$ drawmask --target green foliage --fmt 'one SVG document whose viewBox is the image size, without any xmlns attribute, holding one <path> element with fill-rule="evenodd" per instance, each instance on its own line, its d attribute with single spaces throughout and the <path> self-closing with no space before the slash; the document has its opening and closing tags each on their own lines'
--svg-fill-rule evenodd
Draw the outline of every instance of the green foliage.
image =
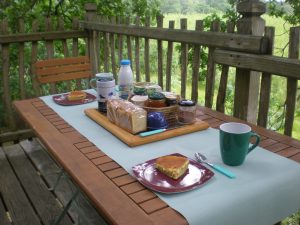
<svg viewBox="0 0 300 225">
<path fill-rule="evenodd" d="M 227 7 L 225 13 L 222 17 L 227 21 L 235 22 L 236 24 L 237 20 L 241 17 L 240 16 L 236 9 L 236 5 L 238 1 L 239 0 L 228 0 L 228 4 L 229 2 L 230 7 Z"/>
<path fill-rule="evenodd" d="M 181 5 L 179 0 L 162 0 L 161 3 L 160 9 L 163 14 L 172 13 L 180 13 L 181 9 L 180 11 Z"/>
<path fill-rule="evenodd" d="M 218 0 L 205 0 L 206 5 L 207 5 L 211 6 L 209 7 L 215 9 L 219 11 L 223 11 L 227 8 L 230 7 L 230 6 L 227 1 L 228 0 L 222 0 L 224 1 Z"/>
<path fill-rule="evenodd" d="M 219 15 L 215 13 L 214 13 L 207 15 L 203 20 L 203 24 L 204 30 L 209 31 L 211 27 L 212 22 L 215 21 L 219 22 L 220 26 L 220 31 L 224 32 L 226 29 L 226 23 L 224 19 Z M 199 76 L 198 80 L 200 81 L 204 81 L 207 74 L 208 51 L 207 47 L 202 47 L 200 53 L 200 65 Z M 190 45 L 188 51 L 188 65 L 191 69 L 192 68 L 193 62 L 194 49 L 192 45 Z M 179 53 L 177 57 L 180 57 L 181 47 L 180 43 L 175 46 L 175 50 Z M 179 62 L 181 65 L 181 61 L 179 58 Z"/>
<path fill-rule="evenodd" d="M 213 12 L 217 12 L 217 10 L 211 8 L 210 6 L 205 3 L 198 3 L 195 7 L 195 11 L 198 13 L 207 14 Z"/>
<path fill-rule="evenodd" d="M 161 3 L 161 12 L 165 14 L 166 13 L 179 13 L 185 15 L 191 13 L 217 13 L 222 11 L 223 12 L 228 8 L 230 8 L 230 4 L 225 0 L 162 0 Z"/>
<path fill-rule="evenodd" d="M 203 19 L 204 29 L 205 30 L 210 30 L 211 26 L 211 25 L 215 20 L 215 22 L 219 22 L 220 26 L 220 30 L 221 32 L 225 32 L 226 30 L 226 21 L 223 19 L 222 18 L 219 14 L 213 13 L 207 16 Z"/>
<path fill-rule="evenodd" d="M 144 22 L 145 16 L 151 16 L 153 20 L 154 19 L 156 15 L 160 14 L 159 7 L 159 1 L 157 0 L 126 0 L 124 4 L 126 9 L 126 14 L 128 15 L 132 15 L 139 16 Z"/>
<path fill-rule="evenodd" d="M 275 0 L 270 0 L 267 5 L 268 7 L 268 12 L 271 16 L 280 17 L 284 19 L 286 21 L 293 25 L 299 25 L 300 23 L 300 1 L 298 0 L 287 0 L 284 2 L 278 2 Z"/>
<path fill-rule="evenodd" d="M 31 24 L 34 19 L 42 20 L 46 17 L 55 16 L 55 17 L 59 16 L 63 17 L 66 27 L 69 28 L 72 26 L 72 18 L 77 17 L 83 19 L 85 12 L 84 7 L 87 1 L 85 0 L 59 0 L 55 1 L 51 0 L 2 0 L 0 3 L 0 19 L 7 19 L 12 32 L 17 32 L 18 19 L 24 19 L 26 22 L 26 32 L 31 28 Z M 97 10 L 98 14 L 108 16 L 126 16 L 130 15 L 135 16 L 139 16 L 143 18 L 147 15 L 153 18 L 159 13 L 159 0 L 113 0 L 115 1 L 107 0 L 94 0 L 88 2 L 93 2 L 97 4 Z"/>
<path fill-rule="evenodd" d="M 236 10 L 236 4 L 238 0 L 230 0 L 226 1 L 214 0 L 199 0 L 193 5 L 196 5 L 197 11 L 203 10 L 203 5 L 208 9 L 204 11 L 212 12 L 214 8 L 214 12 L 206 15 L 203 20 L 204 31 L 205 30 L 209 31 L 211 29 L 211 25 L 214 21 L 219 22 L 220 26 L 220 31 L 225 33 L 227 26 L 227 21 L 231 21 L 235 22 L 239 19 L 239 15 Z M 203 47 L 200 53 L 201 60 L 199 74 L 199 81 L 204 81 L 207 74 L 208 51 L 207 47 Z M 192 46 L 189 46 L 188 57 L 188 65 L 191 69 L 193 61 L 194 50 Z M 221 15 L 219 13 L 215 13 L 219 10 L 223 10 L 226 9 L 225 14 Z M 176 45 L 175 48 L 176 51 L 181 52 L 181 49 L 180 45 Z M 231 96 L 229 95 L 228 99 Z M 181 64 L 180 60 L 179 61 Z"/>
</svg>

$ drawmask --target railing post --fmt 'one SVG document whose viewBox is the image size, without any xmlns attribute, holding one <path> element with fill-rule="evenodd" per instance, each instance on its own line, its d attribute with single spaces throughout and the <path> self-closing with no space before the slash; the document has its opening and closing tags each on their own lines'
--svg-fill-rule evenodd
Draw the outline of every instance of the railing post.
<svg viewBox="0 0 300 225">
<path fill-rule="evenodd" d="M 293 124 L 297 98 L 298 80 L 295 78 L 288 78 L 287 81 L 287 92 L 285 104 L 286 104 L 286 111 L 285 118 L 284 133 L 285 135 L 292 136 Z M 291 29 L 290 27 L 289 48 L 289 58 L 294 59 L 299 59 L 299 48 L 300 42 L 299 44 L 300 36 L 300 27 L 292 27 Z"/>
<path fill-rule="evenodd" d="M 216 104 L 216 110 L 220 112 L 225 112 L 225 108 L 226 94 L 228 78 L 229 70 L 229 66 L 227 65 L 222 65 L 220 81 L 219 86 L 218 94 Z M 231 21 L 228 21 L 227 26 L 227 32 L 230 33 L 234 33 L 235 25 L 235 23 Z"/>
<path fill-rule="evenodd" d="M 98 40 L 94 38 L 93 31 L 88 31 L 88 52 L 90 60 L 92 66 L 92 70 L 93 74 L 96 74 L 98 70 L 98 58 L 96 46 L 96 40 Z M 86 3 L 85 6 L 86 13 L 85 18 L 86 21 L 96 21 L 97 17 L 96 13 L 97 9 L 97 5 L 93 3 Z"/>
<path fill-rule="evenodd" d="M 239 118 L 250 122 L 255 123 L 256 121 L 258 106 L 259 84 L 260 77 L 260 73 L 254 71 L 250 71 L 245 69 L 237 69 L 236 72 L 235 95 L 234 104 L 234 116 Z M 237 4 L 237 10 L 243 17 L 237 21 L 237 30 L 239 34 L 245 34 L 258 36 L 262 36 L 264 32 L 265 22 L 260 16 L 265 13 L 266 9 L 265 3 L 263 3 L 258 0 L 243 0 Z"/>
<path fill-rule="evenodd" d="M 262 74 L 260 92 L 259 109 L 258 116 L 257 125 L 264 127 L 267 127 L 268 118 L 268 114 L 270 99 L 271 89 L 271 85 L 272 75 L 269 73 L 263 72 Z M 269 41 L 267 50 L 266 54 L 273 55 L 274 46 L 275 28 L 276 27 L 266 27 L 264 36 L 268 38 Z"/>
<path fill-rule="evenodd" d="M 181 63 L 181 97 L 184 98 L 186 97 L 186 91 L 187 75 L 188 57 L 188 44 L 184 43 L 181 43 L 181 57 L 180 55 Z M 180 18 L 180 29 L 183 30 L 187 30 L 187 20 L 186 18 L 182 18 L 181 20 Z"/>
<path fill-rule="evenodd" d="M 213 58 L 213 55 L 216 48 L 214 47 L 209 47 L 208 51 L 207 68 L 206 82 L 205 95 L 205 107 L 212 108 L 213 104 L 214 95 L 215 77 L 216 69 L 216 65 Z M 212 32 L 219 32 L 220 30 L 220 22 L 216 20 L 212 22 L 210 30 Z"/>
<path fill-rule="evenodd" d="M 135 71 L 136 81 L 139 82 L 140 80 L 140 39 L 139 37 L 135 37 Z M 136 26 L 140 26 L 141 22 L 140 18 L 138 15 L 135 19 L 135 24 Z"/>
<path fill-rule="evenodd" d="M 146 82 L 150 82 L 150 65 L 149 61 L 150 55 L 150 40 L 149 38 L 145 38 L 145 44 L 144 42 L 145 49 L 144 56 L 145 72 L 145 80 Z M 150 27 L 150 16 L 146 16 L 145 21 L 145 27 Z"/>
<path fill-rule="evenodd" d="M 9 82 L 10 84 L 10 76 L 9 72 L 10 68 L 9 51 L 9 44 L 4 44 L 0 46 L 1 48 L 0 56 L 2 59 L 2 75 L 1 73 L 2 78 L 1 82 L 2 86 L 3 94 L 1 97 L 1 101 L 3 101 L 3 105 L 4 111 L 4 117 L 3 122 L 9 126 L 10 128 L 14 130 L 16 128 L 16 124 L 14 120 L 12 108 L 11 102 L 12 104 L 10 87 Z M 4 21 L 0 21 L 0 35 L 3 34 L 8 34 L 8 22 L 9 21 L 5 20 Z"/>
<path fill-rule="evenodd" d="M 164 90 L 163 77 L 163 42 L 160 40 L 157 41 L 158 60 L 158 85 L 160 85 Z M 163 28 L 163 16 L 161 15 L 157 15 L 157 27 L 159 28 Z"/>
</svg>

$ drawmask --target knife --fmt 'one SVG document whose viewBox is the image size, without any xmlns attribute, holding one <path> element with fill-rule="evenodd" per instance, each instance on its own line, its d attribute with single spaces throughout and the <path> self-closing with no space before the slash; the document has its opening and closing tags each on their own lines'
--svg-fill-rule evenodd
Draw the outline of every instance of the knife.
<svg viewBox="0 0 300 225">
<path fill-rule="evenodd" d="M 160 133 L 165 131 L 168 129 L 163 128 L 165 129 L 160 129 L 149 131 L 139 133 L 139 136 L 144 137 Z"/>
</svg>

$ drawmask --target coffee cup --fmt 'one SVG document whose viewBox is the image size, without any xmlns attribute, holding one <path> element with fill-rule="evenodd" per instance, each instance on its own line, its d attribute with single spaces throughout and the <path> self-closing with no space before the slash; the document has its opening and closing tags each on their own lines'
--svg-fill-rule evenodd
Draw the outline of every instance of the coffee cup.
<svg viewBox="0 0 300 225">
<path fill-rule="evenodd" d="M 97 90 L 97 81 L 104 80 L 108 80 L 106 79 L 110 80 L 110 78 L 113 79 L 113 74 L 111 73 L 99 73 L 95 74 L 95 77 L 90 80 L 90 86 L 96 90 Z"/>
<path fill-rule="evenodd" d="M 251 132 L 251 127 L 247 125 L 242 123 L 231 122 L 229 123 L 225 123 L 220 126 L 219 136 L 221 156 L 224 163 L 231 166 L 237 166 L 243 164 L 248 153 L 249 153 L 256 148 L 260 141 L 260 138 L 258 134 L 252 131 Z M 250 145 L 250 139 L 255 136 L 255 143 Z"/>
<path fill-rule="evenodd" d="M 90 81 L 91 87 L 92 87 L 97 90 L 98 109 L 101 112 L 106 112 L 107 108 L 106 107 L 107 100 L 111 98 L 115 95 L 115 79 L 114 79 L 112 74 L 110 73 L 99 73 L 95 75 L 95 78 Z"/>
</svg>

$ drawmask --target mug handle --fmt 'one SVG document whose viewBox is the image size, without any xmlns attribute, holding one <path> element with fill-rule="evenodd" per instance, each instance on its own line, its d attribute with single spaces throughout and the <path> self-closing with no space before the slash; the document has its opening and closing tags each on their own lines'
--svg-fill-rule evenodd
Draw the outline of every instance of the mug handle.
<svg viewBox="0 0 300 225">
<path fill-rule="evenodd" d="M 91 87 L 96 90 L 97 86 L 96 84 L 97 80 L 96 78 L 92 78 L 92 80 L 91 78 L 89 82 Z"/>
<path fill-rule="evenodd" d="M 251 134 L 250 138 L 253 137 L 257 138 L 256 139 L 255 143 L 249 147 L 248 152 L 249 154 L 256 146 L 257 148 L 257 144 L 258 145 L 260 141 L 260 137 L 257 133 L 253 132 L 251 132 Z"/>
</svg>

